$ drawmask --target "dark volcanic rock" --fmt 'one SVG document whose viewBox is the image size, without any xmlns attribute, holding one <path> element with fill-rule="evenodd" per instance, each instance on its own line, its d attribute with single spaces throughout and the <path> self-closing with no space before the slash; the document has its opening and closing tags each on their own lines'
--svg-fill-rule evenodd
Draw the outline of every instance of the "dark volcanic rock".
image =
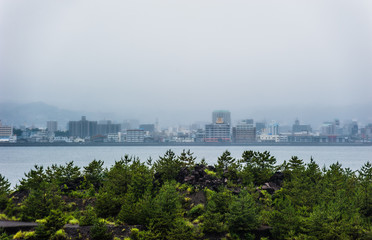
<svg viewBox="0 0 372 240">
<path fill-rule="evenodd" d="M 22 203 L 28 196 L 30 191 L 28 190 L 19 190 L 17 191 L 16 191 L 12 193 L 11 193 L 9 197 L 12 199 L 13 203 L 17 205 L 18 204 Z"/>
<path fill-rule="evenodd" d="M 273 183 L 280 187 L 282 187 L 282 185 L 284 178 L 284 174 L 281 172 L 275 172 L 275 173 L 269 180 L 270 183 Z"/>
<path fill-rule="evenodd" d="M 34 229 L 38 224 L 39 223 L 31 222 L 27 222 L 9 221 L 0 221 L 0 228 L 4 230 L 3 231 L 9 234 L 14 234 L 19 231 L 28 231 Z"/>
<path fill-rule="evenodd" d="M 79 177 L 77 178 L 72 180 L 61 185 L 61 189 L 63 192 L 67 192 L 77 190 L 81 184 L 84 180 L 84 177 Z"/>
<path fill-rule="evenodd" d="M 284 177 L 284 174 L 280 172 L 276 172 L 269 180 L 269 182 L 264 183 L 261 187 L 257 188 L 257 191 L 265 190 L 269 193 L 272 194 L 276 191 L 280 189 L 282 186 L 283 181 Z"/>
<path fill-rule="evenodd" d="M 261 186 L 261 190 L 265 190 L 269 193 L 272 194 L 276 191 L 280 189 L 280 187 L 274 183 L 270 182 L 268 182 Z"/>
<path fill-rule="evenodd" d="M 184 183 L 199 187 L 199 188 L 203 188 L 208 187 L 208 188 L 213 190 L 217 190 L 219 186 L 225 184 L 222 180 L 217 178 L 217 177 L 212 175 L 208 175 L 205 171 L 207 168 L 209 171 L 213 171 L 216 169 L 212 166 L 208 166 L 197 164 L 196 164 L 193 169 L 194 170 L 190 171 L 186 168 L 182 168 L 179 173 L 177 177 L 177 181 L 181 183 Z"/>
</svg>

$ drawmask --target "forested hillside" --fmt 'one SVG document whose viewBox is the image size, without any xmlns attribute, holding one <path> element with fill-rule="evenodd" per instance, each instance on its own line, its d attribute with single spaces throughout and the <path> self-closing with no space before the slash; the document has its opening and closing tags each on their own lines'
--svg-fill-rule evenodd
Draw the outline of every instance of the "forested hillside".
<svg viewBox="0 0 372 240">
<path fill-rule="evenodd" d="M 0 220 L 8 220 L 40 223 L 34 228 L 13 232 L 7 228 L 0 229 L 0 239 L 169 239 L 357 239 L 372 239 L 372 165 L 368 162 L 357 171 L 343 168 L 338 162 L 328 167 L 321 167 L 312 159 L 306 163 L 295 156 L 281 164 L 277 164 L 275 157 L 268 152 L 244 151 L 240 159 L 234 159 L 228 151 L 223 152 L 214 166 L 208 166 L 204 159 L 199 160 L 189 151 L 184 151 L 178 156 L 169 149 L 164 155 L 155 160 L 151 159 L 141 160 L 133 156 L 125 156 L 109 168 L 103 168 L 103 161 L 94 160 L 83 168 L 77 167 L 72 161 L 64 165 L 36 166 L 30 170 L 14 189 L 10 189 L 10 185 L 5 176 L 0 175 Z"/>
</svg>

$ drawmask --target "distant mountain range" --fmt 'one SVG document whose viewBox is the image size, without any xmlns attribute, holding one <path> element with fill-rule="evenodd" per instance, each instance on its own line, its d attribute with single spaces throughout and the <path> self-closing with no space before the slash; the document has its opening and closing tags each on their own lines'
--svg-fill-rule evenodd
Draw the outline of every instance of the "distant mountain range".
<svg viewBox="0 0 372 240">
<path fill-rule="evenodd" d="M 126 118 L 119 113 L 90 112 L 84 111 L 75 111 L 64 109 L 41 102 L 37 102 L 25 104 L 9 103 L 0 103 L 0 120 L 7 125 L 20 126 L 20 125 L 40 127 L 46 127 L 46 122 L 53 120 L 58 121 L 58 125 L 60 129 L 65 129 L 69 120 L 80 120 L 82 116 L 86 116 L 88 120 L 104 120 L 102 119 L 112 120 L 121 123 L 124 119 L 136 116 L 142 119 L 139 121 L 147 121 L 147 123 L 151 123 L 155 122 L 155 117 L 159 117 L 161 121 L 162 127 L 174 126 L 181 123 L 194 123 L 198 121 L 208 122 L 212 112 L 205 113 L 208 110 L 196 109 L 190 109 L 186 112 L 183 108 L 177 109 L 169 109 L 162 112 L 146 109 L 131 111 L 126 112 Z M 372 104 L 357 105 L 340 107 L 318 106 L 280 106 L 282 107 L 268 106 L 259 108 L 255 107 L 248 108 L 246 111 L 242 111 L 237 105 L 232 110 L 230 108 L 233 125 L 239 120 L 249 118 L 253 118 L 256 123 L 264 120 L 269 123 L 272 119 L 277 121 L 282 125 L 291 126 L 297 117 L 303 124 L 311 124 L 315 130 L 325 121 L 332 121 L 337 118 L 342 122 L 354 119 L 363 124 L 372 123 Z M 138 112 L 143 115 L 138 116 Z"/>
<path fill-rule="evenodd" d="M 87 116 L 87 120 L 96 120 L 114 116 L 112 113 L 94 113 L 90 112 L 74 111 L 63 109 L 53 106 L 47 104 L 42 102 L 35 102 L 33 103 L 24 104 L 12 103 L 0 103 L 0 119 L 3 124 L 9 125 L 20 126 L 20 125 L 40 127 L 46 127 L 46 122 L 49 121 L 54 120 L 58 122 L 59 128 L 65 129 L 68 121 L 75 120 L 80 120 L 83 115 Z"/>
</svg>

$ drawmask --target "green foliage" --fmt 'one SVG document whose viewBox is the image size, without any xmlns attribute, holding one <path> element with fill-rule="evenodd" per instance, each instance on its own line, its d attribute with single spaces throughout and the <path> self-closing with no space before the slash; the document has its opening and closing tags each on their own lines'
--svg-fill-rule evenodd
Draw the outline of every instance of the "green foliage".
<svg viewBox="0 0 372 240">
<path fill-rule="evenodd" d="M 89 206 L 86 210 L 82 211 L 80 216 L 79 223 L 82 226 L 88 226 L 92 225 L 98 221 L 98 219 L 95 211 L 93 207 Z"/>
<path fill-rule="evenodd" d="M 25 173 L 25 178 L 23 178 L 20 180 L 20 184 L 18 187 L 19 190 L 29 190 L 38 189 L 41 183 L 46 179 L 46 175 L 44 171 L 44 167 L 42 166 L 35 165 L 34 168 L 36 169 L 32 169 L 27 173 Z"/>
<path fill-rule="evenodd" d="M 372 165 L 370 162 L 366 162 L 368 163 L 364 164 L 359 172 L 359 176 L 360 184 L 358 191 L 358 201 L 359 205 L 360 213 L 367 218 L 370 223 L 372 223 Z"/>
<path fill-rule="evenodd" d="M 97 221 L 93 226 L 90 231 L 90 235 L 92 240 L 111 240 L 113 237 L 113 235 L 109 230 L 104 221 Z"/>
<path fill-rule="evenodd" d="M 41 240 L 46 240 L 50 239 L 51 235 L 51 234 L 45 224 L 39 224 L 35 229 L 35 235 L 36 239 Z"/>
<path fill-rule="evenodd" d="M 148 166 L 138 160 L 140 159 L 133 158 L 126 155 L 125 158 L 115 164 L 107 174 L 107 178 L 105 181 L 103 186 L 97 195 L 96 208 L 98 216 L 106 218 L 107 217 L 116 217 L 123 208 L 124 210 L 119 218 L 125 221 L 134 222 L 133 218 L 130 217 L 131 213 L 137 214 L 135 206 L 139 200 L 152 185 L 152 173 Z"/>
<path fill-rule="evenodd" d="M 140 240 L 140 232 L 138 228 L 132 228 L 130 234 L 130 238 L 133 240 Z"/>
<path fill-rule="evenodd" d="M 222 189 L 218 192 L 211 191 L 207 192 L 207 205 L 205 213 L 203 214 L 204 220 L 202 227 L 203 231 L 209 233 L 215 232 L 219 233 L 227 230 L 226 225 L 224 225 L 226 215 L 229 211 L 229 205 L 233 197 L 230 191 L 226 189 Z"/>
<path fill-rule="evenodd" d="M 1 232 L 0 230 L 0 240 L 11 240 L 12 239 L 11 236 L 10 236 L 4 232 Z"/>
<path fill-rule="evenodd" d="M 53 188 L 49 185 L 42 181 L 39 185 L 39 189 L 31 190 L 29 196 L 25 199 L 21 208 L 21 219 L 25 221 L 31 221 L 43 218 L 49 215 L 49 212 L 54 209 L 60 209 L 63 205 L 62 200 L 60 194 L 56 194 L 57 190 Z"/>
<path fill-rule="evenodd" d="M 163 157 L 160 156 L 158 160 L 153 164 L 154 171 L 160 176 L 162 182 L 170 181 L 175 179 L 178 174 L 178 173 L 182 166 L 182 163 L 172 150 L 168 150 Z"/>
<path fill-rule="evenodd" d="M 268 181 L 270 177 L 274 174 L 275 170 L 275 166 L 276 160 L 268 151 L 264 151 L 263 153 L 259 152 L 249 151 L 244 151 L 242 155 L 242 159 L 238 161 L 242 165 L 244 174 L 242 174 L 243 180 L 246 184 L 252 182 L 256 185 L 260 185 Z"/>
<path fill-rule="evenodd" d="M 46 219 L 46 223 L 45 224 L 48 229 L 52 232 L 54 233 L 55 232 L 59 229 L 60 229 L 65 225 L 66 221 L 61 211 L 59 210 L 51 210 L 49 215 Z"/>
<path fill-rule="evenodd" d="M 165 239 L 174 240 L 191 240 L 195 239 L 194 234 L 195 236 L 193 226 L 192 224 L 188 224 L 188 222 L 181 218 L 177 218 L 173 224 L 171 229 L 168 231 L 166 236 Z"/>
<path fill-rule="evenodd" d="M 217 173 L 216 175 L 216 172 L 206 169 L 204 170 L 206 173 L 206 174 L 211 176 L 216 177 Z"/>
<path fill-rule="evenodd" d="M 253 230 L 257 228 L 259 224 L 258 218 L 259 218 L 258 212 L 258 208 L 253 198 L 248 191 L 242 191 L 239 196 L 234 198 L 234 200 L 229 207 L 229 211 L 226 216 L 227 223 L 230 233 L 236 234 L 242 238 L 248 233 Z"/>
<path fill-rule="evenodd" d="M 119 213 L 121 206 L 121 197 L 120 195 L 116 195 L 114 192 L 109 189 L 105 188 L 101 188 L 101 189 L 97 195 L 96 204 L 96 209 L 95 207 L 96 212 L 99 217 L 106 218 L 111 216 L 115 216 Z"/>
<path fill-rule="evenodd" d="M 89 183 L 93 184 L 94 186 L 98 187 L 101 182 L 102 184 L 102 181 L 104 177 L 104 171 L 103 166 L 104 162 L 100 160 L 92 160 L 94 161 L 90 162 L 88 166 L 84 167 L 84 171 L 83 173 Z"/>
<path fill-rule="evenodd" d="M 174 224 L 178 223 L 178 219 L 182 218 L 182 210 L 181 197 L 176 188 L 176 184 L 173 182 L 165 182 L 154 199 L 152 203 L 151 218 L 148 225 L 149 230 L 145 232 L 146 238 L 144 239 L 167 239 L 171 231 L 173 231 L 177 226 Z"/>
<path fill-rule="evenodd" d="M 222 153 L 222 154 L 217 160 L 217 164 L 215 165 L 216 169 L 218 175 L 221 176 L 223 175 L 224 170 L 227 170 L 229 166 L 235 162 L 235 158 L 231 157 L 231 153 L 227 150 L 226 151 Z"/>
<path fill-rule="evenodd" d="M 200 166 L 201 165 L 207 166 L 208 164 L 205 159 L 206 158 L 202 158 L 200 162 Z"/>
<path fill-rule="evenodd" d="M 311 159 L 310 163 L 309 163 L 304 166 L 294 168 L 292 167 L 288 167 L 285 173 L 287 176 L 283 184 L 282 190 L 275 195 L 278 197 L 284 196 L 289 199 L 294 205 L 306 207 L 310 212 L 319 201 L 321 192 L 320 189 L 320 182 L 322 179 L 321 172 L 319 166 Z"/>
<path fill-rule="evenodd" d="M 13 239 L 35 239 L 35 232 L 33 231 L 18 231 L 13 237 Z M 6 239 L 10 239 L 10 237 L 3 235 L 8 238 L 3 238 Z M 0 239 L 2 239 L 1 237 Z"/>
<path fill-rule="evenodd" d="M 152 185 L 153 175 L 151 171 L 148 166 L 147 166 L 143 163 L 141 163 L 139 159 L 135 159 L 131 165 L 130 167 L 131 177 L 128 187 L 128 193 L 129 193 L 133 194 L 136 201 L 137 201 L 143 196 L 145 192 L 151 189 Z"/>
<path fill-rule="evenodd" d="M 115 162 L 114 166 L 107 172 L 107 175 L 103 186 L 113 192 L 113 194 L 118 195 L 122 195 L 126 194 L 131 178 L 130 167 L 130 163 L 137 158 L 126 155 L 120 160 Z"/>
<path fill-rule="evenodd" d="M 192 219 L 194 219 L 203 214 L 205 210 L 204 204 L 201 203 L 195 206 L 190 209 L 187 215 Z"/>
<path fill-rule="evenodd" d="M 56 235 L 56 231 L 62 228 L 66 222 L 62 213 L 60 210 L 51 210 L 49 215 L 46 219 L 46 222 L 38 225 L 35 230 L 35 238 L 38 239 L 65 239 L 61 237 L 63 236 Z"/>
<path fill-rule="evenodd" d="M 134 159 L 126 155 L 119 161 L 115 162 L 114 166 L 107 172 L 107 175 L 103 185 L 100 189 L 97 195 L 96 206 L 96 211 L 98 216 L 105 218 L 112 216 L 116 216 L 120 212 L 122 199 L 127 192 L 129 184 L 131 180 L 130 165 L 129 163 Z"/>
<path fill-rule="evenodd" d="M 195 164 L 196 157 L 194 157 L 192 152 L 189 150 L 186 152 L 184 148 L 182 152 L 178 158 L 178 159 L 183 167 L 186 167 L 190 168 L 194 166 Z"/>
<path fill-rule="evenodd" d="M 51 236 L 51 240 L 67 240 L 68 238 L 66 233 L 63 229 L 59 229 L 59 230 L 55 232 L 56 233 Z"/>
<path fill-rule="evenodd" d="M 8 180 L 3 176 L 0 173 L 0 211 L 4 210 L 6 208 L 8 201 L 8 195 L 10 191 L 10 184 Z"/>
<path fill-rule="evenodd" d="M 11 185 L 7 179 L 3 176 L 0 173 L 0 194 L 4 193 L 7 194 L 9 193 L 10 189 L 10 185 Z"/>
<path fill-rule="evenodd" d="M 69 224 L 75 225 L 79 225 L 80 223 L 80 221 L 78 219 L 74 218 L 73 218 L 69 220 L 68 223 Z"/>
<path fill-rule="evenodd" d="M 317 206 L 306 221 L 307 231 L 308 235 L 313 236 L 317 239 L 356 239 L 360 238 L 362 232 L 361 225 L 361 220 L 356 208 L 344 203 L 342 197 L 334 202 L 332 201 L 327 203 L 325 202 Z"/>
<path fill-rule="evenodd" d="M 139 224 L 138 219 L 138 212 L 140 211 L 137 205 L 138 205 L 135 197 L 134 194 L 130 193 L 128 193 L 125 197 L 120 211 L 118 215 L 118 219 L 119 219 L 123 222 L 134 225 L 135 224 Z"/>
<path fill-rule="evenodd" d="M 52 183 L 52 182 L 59 186 L 60 186 L 67 183 L 75 182 L 81 175 L 80 171 L 80 167 L 76 166 L 74 166 L 74 162 L 73 161 L 66 163 L 64 167 L 64 165 L 59 165 L 54 164 L 47 168 L 45 172 L 46 174 L 46 181 Z"/>
<path fill-rule="evenodd" d="M 53 165 L 45 169 L 38 165 L 24 176 L 16 190 L 21 190 L 20 194 L 8 199 L 10 185 L 4 177 L 0 174 L 0 206 L 4 211 L 0 218 L 13 219 L 17 217 L 27 221 L 45 219 L 36 229 L 30 239 L 67 239 L 66 233 L 61 228 L 66 221 L 74 219 L 76 224 L 93 226 L 90 239 L 113 239 L 104 222 L 99 222 L 98 217 L 108 218 L 111 222 L 139 225 L 143 227 L 143 231 L 133 228 L 131 232 L 131 239 L 198 239 L 223 236 L 227 239 L 252 239 L 254 230 L 261 224 L 272 226 L 272 239 L 369 239 L 372 234 L 372 164 L 368 162 L 358 171 L 353 171 L 336 163 L 322 169 L 311 159 L 308 163 L 294 156 L 279 166 L 275 166 L 276 160 L 267 152 L 244 151 L 239 162 L 232 158 L 230 152 L 226 151 L 219 157 L 215 172 L 205 170 L 206 174 L 224 178 L 228 182 L 215 191 L 205 188 L 206 203 L 193 206 L 205 197 L 192 193 L 194 187 L 181 182 L 176 183 L 179 171 L 183 166 L 192 169 L 195 159 L 190 151 L 183 151 L 179 157 L 170 150 L 154 162 L 143 163 L 137 158 L 126 155 L 109 169 L 103 169 L 103 161 L 93 161 L 81 171 L 71 162 L 61 165 Z M 261 184 L 268 181 L 273 174 L 279 170 L 285 175 L 280 189 L 270 193 L 261 189 Z M 237 190 L 241 191 L 238 196 L 231 193 Z M 6 239 L 10 236 L 2 234 L 0 239 Z M 93 207 L 85 205 L 94 201 Z M 17 233 L 24 238 L 25 233 Z M 26 196 L 23 200 L 17 196 Z M 181 194 L 187 192 L 185 196 Z"/>
<path fill-rule="evenodd" d="M 278 239 L 285 239 L 288 233 L 292 231 L 297 232 L 299 231 L 300 223 L 300 219 L 296 212 L 295 207 L 289 199 L 283 198 L 277 198 L 274 202 L 275 209 L 271 213 L 270 225 L 273 229 L 272 230 L 273 236 Z"/>
<path fill-rule="evenodd" d="M 154 219 L 157 219 L 159 223 L 162 221 L 169 222 L 173 221 L 176 217 L 181 216 L 181 197 L 177 190 L 174 182 L 166 182 L 161 188 L 159 192 L 154 199 L 153 204 L 153 213 Z"/>
</svg>

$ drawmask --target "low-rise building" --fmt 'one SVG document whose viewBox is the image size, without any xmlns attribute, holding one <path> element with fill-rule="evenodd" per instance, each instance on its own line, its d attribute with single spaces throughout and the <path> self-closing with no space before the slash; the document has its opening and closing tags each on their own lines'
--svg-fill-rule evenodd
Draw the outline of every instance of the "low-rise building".
<svg viewBox="0 0 372 240">
<path fill-rule="evenodd" d="M 262 142 L 288 142 L 288 136 L 282 135 L 274 135 L 266 134 L 262 134 L 260 135 L 259 136 L 259 141 Z"/>
</svg>

